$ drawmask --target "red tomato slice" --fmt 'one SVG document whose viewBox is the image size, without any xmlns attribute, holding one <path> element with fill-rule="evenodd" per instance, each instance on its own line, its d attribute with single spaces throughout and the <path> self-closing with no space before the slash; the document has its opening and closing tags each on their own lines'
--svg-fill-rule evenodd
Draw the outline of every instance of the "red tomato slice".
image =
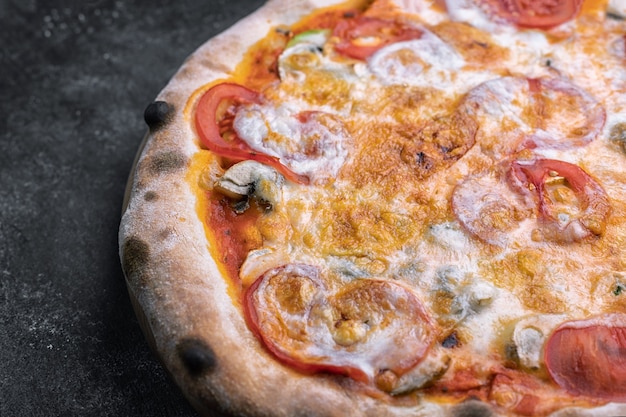
<svg viewBox="0 0 626 417">
<path fill-rule="evenodd" d="M 380 49 L 390 44 L 402 41 L 420 38 L 423 32 L 418 28 L 402 22 L 365 16 L 361 16 L 356 18 L 346 19 L 339 22 L 333 32 L 333 36 L 339 37 L 339 41 L 335 46 L 335 50 L 341 54 L 353 58 L 361 60 L 365 60 Z"/>
<path fill-rule="evenodd" d="M 573 396 L 568 392 L 562 390 L 549 383 L 522 371 L 503 368 L 497 372 L 491 381 L 489 396 L 490 400 L 504 408 L 513 411 L 516 415 L 529 416 L 546 416 L 562 408 L 564 404 L 576 404 L 582 407 L 595 405 L 605 402 L 596 398 L 590 398 L 586 399 L 579 396 Z"/>
<path fill-rule="evenodd" d="M 525 146 L 532 148 L 540 147 L 559 148 L 567 148 L 573 146 L 585 146 L 595 139 L 603 128 L 606 118 L 605 108 L 589 93 L 567 80 L 559 78 L 538 78 L 536 79 L 527 79 L 531 105 L 536 118 L 535 132 L 529 136 L 525 142 Z"/>
<path fill-rule="evenodd" d="M 582 0 L 477 0 L 478 5 L 485 5 L 496 15 L 520 27 L 543 29 L 549 29 L 564 23 L 575 18 L 581 9 Z"/>
<path fill-rule="evenodd" d="M 314 305 L 320 303 L 325 297 L 325 288 L 319 274 L 319 270 L 314 266 L 302 264 L 288 264 L 268 270 L 250 286 L 244 296 L 244 311 L 249 326 L 253 332 L 275 356 L 287 365 L 305 372 L 327 371 L 338 373 L 348 373 L 340 367 L 324 366 L 307 359 L 303 352 L 310 343 L 307 336 L 308 318 Z M 363 375 L 355 374 L 356 379 L 364 379 Z"/>
<path fill-rule="evenodd" d="M 497 246 L 506 246 L 519 226 L 519 222 L 525 217 L 529 207 L 517 193 L 513 192 L 507 183 L 499 173 L 490 173 L 469 177 L 455 187 L 451 200 L 453 212 L 463 227 L 473 235 L 485 242 Z"/>
<path fill-rule="evenodd" d="M 317 268 L 309 265 L 289 264 L 265 272 L 245 293 L 245 313 L 250 327 L 271 353 L 288 366 L 306 372 L 328 372 L 342 374 L 364 383 L 375 384 L 377 375 L 392 372 L 397 378 L 419 363 L 428 352 L 436 332 L 421 303 L 412 292 L 400 285 L 382 280 L 356 280 L 334 294 L 330 293 L 325 286 Z"/>
<path fill-rule="evenodd" d="M 563 324 L 552 333 L 545 347 L 545 362 L 552 378 L 560 387 L 573 394 L 602 398 L 609 401 L 626 402 L 626 314 L 608 314 L 593 319 L 568 322 Z"/>
<path fill-rule="evenodd" d="M 476 141 L 483 151 L 498 159 L 507 157 L 525 148 L 534 149 L 538 148 L 563 149 L 585 146 L 597 138 L 605 124 L 606 114 L 604 107 L 589 93 L 566 79 L 560 78 L 533 78 L 507 76 L 487 81 L 470 90 L 460 104 L 460 111 L 476 121 L 480 126 L 477 135 Z M 508 120 L 512 123 L 504 124 L 502 120 Z"/>
<path fill-rule="evenodd" d="M 519 180 L 525 189 L 532 188 L 538 199 L 539 219 L 543 224 L 544 235 L 549 239 L 566 242 L 579 241 L 589 236 L 603 234 L 607 219 L 610 213 L 610 203 L 607 195 L 602 186 L 578 166 L 563 161 L 547 159 L 536 159 L 531 162 L 525 163 L 518 161 L 513 162 L 512 167 L 513 179 Z M 565 179 L 563 186 L 571 190 L 576 198 L 578 207 L 573 208 L 576 213 L 568 213 L 569 209 L 558 213 L 556 209 L 558 199 L 549 197 L 547 181 L 551 178 L 561 177 Z"/>
<path fill-rule="evenodd" d="M 238 136 L 232 127 L 232 123 L 237 105 L 244 103 L 260 103 L 261 97 L 259 93 L 237 84 L 231 83 L 223 83 L 210 88 L 200 99 L 197 106 L 195 116 L 195 125 L 202 144 L 217 155 L 236 161 L 247 160 L 251 159 L 273 167 L 291 181 L 302 184 L 309 184 L 309 179 L 292 171 L 280 162 L 278 158 L 254 150 Z M 221 116 L 217 113 L 223 110 L 223 105 L 228 103 L 228 107 Z M 226 132 L 230 132 L 229 141 L 222 135 Z"/>
</svg>

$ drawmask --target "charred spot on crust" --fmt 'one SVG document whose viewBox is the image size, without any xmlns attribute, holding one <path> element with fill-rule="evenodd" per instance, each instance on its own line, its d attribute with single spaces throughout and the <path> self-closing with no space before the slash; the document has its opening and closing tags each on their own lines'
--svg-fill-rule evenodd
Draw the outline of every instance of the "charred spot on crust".
<svg viewBox="0 0 626 417">
<path fill-rule="evenodd" d="M 187 160 L 185 156 L 178 152 L 171 151 L 169 152 L 165 152 L 154 156 L 149 162 L 149 170 L 154 174 L 160 174 L 175 171 L 186 166 Z"/>
<path fill-rule="evenodd" d="M 144 120 L 151 130 L 156 130 L 167 124 L 171 118 L 174 109 L 171 105 L 164 101 L 155 101 L 147 106 L 144 112 Z"/>
<path fill-rule="evenodd" d="M 174 232 L 172 228 L 164 228 L 159 231 L 158 237 L 164 240 L 171 236 Z"/>
<path fill-rule="evenodd" d="M 201 340 L 194 338 L 185 338 L 180 341 L 177 346 L 177 354 L 185 367 L 191 376 L 197 377 L 205 373 L 213 370 L 217 366 L 215 355 L 212 349 L 205 343 Z"/>
<path fill-rule="evenodd" d="M 136 273 L 142 269 L 142 267 L 149 261 L 150 252 L 148 244 L 136 237 L 130 237 L 123 243 L 123 252 L 122 267 L 127 277 L 133 276 Z"/>
<path fill-rule="evenodd" d="M 158 195 L 156 192 L 152 191 L 147 191 L 144 195 L 145 202 L 146 201 L 154 201 L 158 199 Z"/>
<path fill-rule="evenodd" d="M 469 400 L 455 406 L 451 411 L 450 417 L 493 417 L 494 414 L 490 406 L 482 402 L 475 400 Z"/>
</svg>

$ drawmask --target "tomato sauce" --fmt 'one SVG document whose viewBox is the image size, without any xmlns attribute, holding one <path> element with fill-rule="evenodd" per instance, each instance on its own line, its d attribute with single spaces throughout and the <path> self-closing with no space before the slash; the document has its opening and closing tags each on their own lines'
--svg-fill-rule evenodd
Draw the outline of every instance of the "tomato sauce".
<svg viewBox="0 0 626 417">
<path fill-rule="evenodd" d="M 255 225 L 257 220 L 261 213 L 261 208 L 252 201 L 248 209 L 240 213 L 234 210 L 232 201 L 225 197 L 216 194 L 208 196 L 208 205 L 207 223 L 216 240 L 217 247 L 215 251 L 218 259 L 221 261 L 233 283 L 239 284 L 239 269 L 243 263 L 249 251 L 261 246 L 262 239 Z"/>
</svg>

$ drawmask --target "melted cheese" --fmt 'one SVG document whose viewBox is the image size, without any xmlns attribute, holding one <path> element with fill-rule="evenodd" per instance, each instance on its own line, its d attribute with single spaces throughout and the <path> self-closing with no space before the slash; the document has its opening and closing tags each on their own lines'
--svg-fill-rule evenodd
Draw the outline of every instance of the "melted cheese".
<svg viewBox="0 0 626 417">
<path fill-rule="evenodd" d="M 442 26 L 427 30 L 421 39 L 393 44 L 378 51 L 365 63 L 343 58 L 322 47 L 327 38 L 292 45 L 279 59 L 280 81 L 263 92 L 274 101 L 246 107 L 236 115 L 235 129 L 254 149 L 277 157 L 294 171 L 312 177 L 314 185 L 284 184 L 283 199 L 262 217 L 263 246 L 249 254 L 239 273 L 245 287 L 264 271 L 286 263 L 310 263 L 320 268 L 333 287 L 355 280 L 372 278 L 399 281 L 411 287 L 434 315 L 443 335 L 454 328 L 464 335 L 462 351 L 476 358 L 501 352 L 503 326 L 518 323 L 510 338 L 523 368 L 542 368 L 541 346 L 556 321 L 584 317 L 615 308 L 615 296 L 607 289 L 626 266 L 626 230 L 622 220 L 626 214 L 626 175 L 623 150 L 609 139 L 613 127 L 626 121 L 626 73 L 623 57 L 608 46 L 623 40 L 624 25 L 616 22 L 567 23 L 576 33 L 559 40 L 542 31 L 517 30 L 490 19 L 470 1 L 458 0 L 450 11 L 453 20 L 467 23 L 467 37 L 479 30 L 488 32 L 494 56 L 471 54 L 433 34 L 449 30 Z M 547 139 L 534 151 L 536 155 L 576 163 L 604 186 L 614 210 L 602 237 L 570 244 L 561 244 L 538 238 L 535 203 L 508 201 L 517 212 L 508 220 L 516 225 L 490 241 L 469 233 L 451 209 L 450 200 L 457 186 L 469 178 L 477 184 L 466 198 L 484 202 L 489 198 L 505 200 L 516 193 L 503 179 L 479 179 L 519 149 L 519 139 L 530 136 L 571 138 L 572 126 L 582 128 L 588 122 L 560 108 L 562 96 L 555 99 L 549 125 L 538 130 L 534 114 L 528 78 L 563 77 L 605 108 L 608 120 L 596 139 L 583 146 L 556 146 Z M 445 128 L 430 136 L 422 136 L 433 121 L 449 117 L 463 99 L 474 104 L 466 113 L 478 123 L 477 143 L 462 156 L 417 178 L 413 164 L 424 165 L 435 141 L 445 133 Z M 428 1 L 401 3 L 418 9 L 421 16 L 434 16 L 433 23 L 440 24 L 448 19 Z M 422 377 L 407 376 L 397 390 L 408 391 L 425 383 Z M 441 358 L 423 367 L 432 378 L 445 367 Z M 329 115 L 305 123 L 297 115 L 307 110 Z M 412 144 L 424 142 L 408 161 L 404 153 Z M 619 14 L 623 4 L 611 0 L 611 12 Z M 376 373 L 367 362 L 359 364 L 370 374 Z M 286 234 L 271 233 L 276 227 Z"/>
</svg>

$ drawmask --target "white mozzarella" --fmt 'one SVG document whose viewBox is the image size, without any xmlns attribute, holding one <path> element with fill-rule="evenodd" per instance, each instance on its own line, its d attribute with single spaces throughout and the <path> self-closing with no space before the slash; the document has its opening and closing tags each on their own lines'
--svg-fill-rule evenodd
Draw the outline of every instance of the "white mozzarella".
<svg viewBox="0 0 626 417">
<path fill-rule="evenodd" d="M 512 30 L 506 26 L 502 25 L 502 21 L 496 21 L 490 16 L 472 0 L 446 0 L 447 10 L 451 19 L 454 21 L 463 22 L 488 32 L 493 33 L 509 29 L 508 31 L 512 33 Z"/>
<path fill-rule="evenodd" d="M 376 52 L 368 61 L 368 67 L 383 84 L 402 84 L 437 88 L 443 90 L 448 89 L 453 80 L 452 74 L 464 66 L 465 60 L 451 47 L 429 31 L 424 30 L 423 35 L 418 39 L 394 43 Z"/>
<path fill-rule="evenodd" d="M 459 252 L 464 251 L 467 247 L 469 240 L 466 233 L 459 227 L 458 223 L 448 222 L 431 225 L 429 229 L 430 236 L 433 238 L 434 242 L 443 247 Z"/>
<path fill-rule="evenodd" d="M 234 127 L 241 138 L 257 151 L 280 158 L 281 162 L 297 173 L 308 176 L 314 183 L 329 178 L 335 177 L 342 166 L 348 154 L 349 135 L 338 120 L 333 119 L 331 115 L 316 117 L 303 117 L 298 108 L 294 105 L 285 103 L 278 106 L 253 104 L 239 111 L 235 118 Z"/>
<path fill-rule="evenodd" d="M 437 9 L 436 1 L 432 0 L 394 0 L 394 3 L 403 10 L 403 12 L 411 14 L 419 15 L 425 23 L 432 25 L 438 24 L 447 18 L 446 14 L 438 10 Z"/>
<path fill-rule="evenodd" d="M 523 117 L 531 104 L 526 78 L 577 74 L 593 96 L 598 95 L 612 107 L 602 136 L 606 138 L 613 125 L 626 122 L 625 73 L 618 64 L 606 64 L 616 87 L 615 92 L 592 91 L 596 70 L 582 75 L 587 65 L 581 51 L 571 51 L 566 43 L 550 41 L 542 31 L 527 30 L 518 32 L 505 22 L 493 20 L 471 0 L 447 0 L 452 19 L 489 31 L 495 43 L 515 52 L 502 65 L 514 76 L 501 78 L 494 73 L 468 72 L 460 54 L 428 30 L 421 39 L 396 43 L 381 49 L 365 63 L 343 63 L 330 59 L 321 52 L 322 38 L 289 47 L 280 60 L 281 79 L 297 82 L 305 73 L 289 63 L 289 58 L 299 54 L 313 54 L 319 70 L 329 71 L 352 84 L 351 101 L 371 100 L 372 90 L 381 91 L 390 84 L 437 88 L 445 92 L 465 92 L 486 81 L 486 87 L 472 91 L 467 101 L 476 104 L 469 113 L 478 119 L 481 129 L 476 148 L 483 147 L 481 152 L 494 160 L 504 160 L 516 149 L 517 139 L 536 131 Z M 483 353 L 493 348 L 493 340 L 500 337 L 503 324 L 518 320 L 512 336 L 521 365 L 533 369 L 541 367 L 543 345 L 549 334 L 567 317 L 548 314 L 519 319 L 534 312 L 513 293 L 514 289 L 492 284 L 489 277 L 479 277 L 480 261 L 485 260 L 482 243 L 471 237 L 457 220 L 431 224 L 426 234 L 399 250 L 383 253 L 390 267 L 381 278 L 407 280 L 427 304 L 433 301 L 428 296 L 434 291 L 446 291 L 455 296 L 450 311 L 458 326 L 472 336 L 469 349 Z M 313 122 L 307 127 L 319 133 L 324 150 L 319 158 L 299 158 L 307 130 L 295 116 L 306 107 L 302 102 L 292 106 L 251 105 L 235 119 L 235 129 L 255 149 L 277 157 L 296 172 L 321 177 L 334 176 L 346 160 L 346 135 Z M 319 248 L 304 247 L 303 242 L 291 241 L 287 251 L 281 252 L 270 246 L 251 252 L 241 268 L 242 281 L 249 284 L 265 270 L 284 263 L 306 260 L 338 273 L 341 277 L 368 277 L 368 272 L 341 256 L 322 254 Z M 329 189 L 303 192 L 290 184 L 285 188 L 284 205 L 295 234 L 314 233 L 326 219 L 318 220 L 314 211 L 316 205 L 336 197 L 332 194 L 346 185 L 338 181 Z M 536 227 L 536 221 L 527 219 L 520 222 L 515 229 L 498 236 L 494 244 L 500 243 L 495 259 L 503 259 L 524 248 L 541 246 L 541 242 L 532 242 L 531 233 Z M 563 295 L 569 309 L 595 308 L 585 296 L 561 284 L 568 282 L 569 271 L 552 269 L 546 275 L 551 277 L 548 286 Z M 422 372 L 431 375 L 444 368 L 442 358 L 436 357 L 414 373 L 406 375 L 397 390 L 410 390 L 424 384 Z M 584 159 L 584 150 L 536 149 L 537 155 L 577 163 Z M 405 10 L 412 10 L 424 17 L 425 9 L 436 15 L 430 0 L 396 0 Z M 478 181 L 478 185 L 488 191 L 480 196 L 502 201 L 498 193 L 511 195 L 504 181 L 497 184 Z M 624 39 L 620 34 L 611 45 L 617 62 L 624 58 Z M 406 209 L 405 195 L 387 202 L 389 211 Z M 626 0 L 610 0 L 609 10 L 616 15 L 625 8 Z M 550 136 L 561 133 L 557 127 L 547 126 L 545 135 Z M 447 199 L 452 193 L 452 185 L 447 191 L 431 198 Z M 476 211 L 480 204 L 468 204 L 468 210 Z M 368 372 L 372 371 L 365 362 L 359 365 Z M 436 24 L 442 20 L 435 19 L 427 23 Z M 563 254 L 573 260 L 575 255 Z M 502 131 L 504 121 L 508 128 Z"/>
<path fill-rule="evenodd" d="M 451 313 L 456 316 L 461 320 L 471 315 L 480 313 L 492 303 L 497 294 L 497 289 L 492 285 L 480 279 L 477 279 L 459 288 L 456 296 L 451 306 Z"/>
</svg>

